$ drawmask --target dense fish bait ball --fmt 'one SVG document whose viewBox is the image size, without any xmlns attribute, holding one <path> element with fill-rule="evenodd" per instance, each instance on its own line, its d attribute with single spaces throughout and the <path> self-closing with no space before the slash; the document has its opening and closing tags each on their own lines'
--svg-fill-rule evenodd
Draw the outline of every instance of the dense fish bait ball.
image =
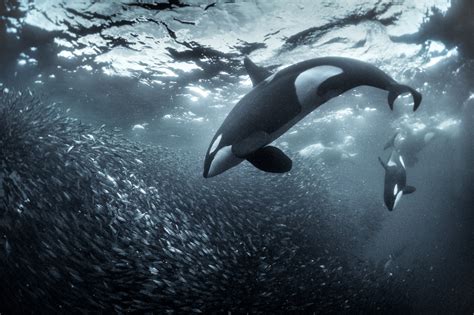
<svg viewBox="0 0 474 315">
<path fill-rule="evenodd" d="M 201 163 L 191 154 L 135 144 L 102 128 L 92 128 L 64 116 L 60 110 L 23 93 L 11 92 L 0 96 L 0 280 L 0 311 L 4 312 L 141 311 L 196 313 L 239 311 L 268 312 L 273 311 L 402 310 L 407 302 L 396 283 L 362 262 L 354 260 L 350 253 L 358 238 L 368 237 L 354 226 L 351 211 L 335 219 L 333 213 L 336 208 L 326 194 L 320 170 L 310 172 L 302 166 L 283 176 L 267 176 L 245 167 L 214 180 L 204 180 L 199 176 Z"/>
</svg>

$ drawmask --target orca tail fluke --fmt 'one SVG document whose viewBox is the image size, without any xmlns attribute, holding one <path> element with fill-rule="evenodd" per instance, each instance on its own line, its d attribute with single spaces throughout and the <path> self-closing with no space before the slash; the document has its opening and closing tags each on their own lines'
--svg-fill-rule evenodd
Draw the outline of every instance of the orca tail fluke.
<svg viewBox="0 0 474 315">
<path fill-rule="evenodd" d="M 414 103 L 413 111 L 416 111 L 420 105 L 420 104 L 422 100 L 422 96 L 419 92 L 412 88 L 406 85 L 397 84 L 393 84 L 388 87 L 389 94 L 388 95 L 388 102 L 391 110 L 393 110 L 393 105 L 397 97 L 401 94 L 405 93 L 409 93 L 412 95 Z"/>
<path fill-rule="evenodd" d="M 384 150 L 385 150 L 392 147 L 394 148 L 395 146 L 395 140 L 398 135 L 398 132 L 396 132 L 387 142 L 384 146 Z"/>
</svg>

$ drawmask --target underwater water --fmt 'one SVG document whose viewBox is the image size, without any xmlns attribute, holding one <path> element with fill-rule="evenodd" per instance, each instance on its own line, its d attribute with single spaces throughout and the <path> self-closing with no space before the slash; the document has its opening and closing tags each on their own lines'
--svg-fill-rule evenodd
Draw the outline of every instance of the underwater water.
<svg viewBox="0 0 474 315">
<path fill-rule="evenodd" d="M 159 313 L 428 313 L 472 314 L 474 310 L 474 23 L 474 5 L 469 0 L 259 1 L 205 1 L 5 0 L 0 3 L 0 313 L 146 312 Z M 392 112 L 387 102 L 387 91 L 368 86 L 354 87 L 318 107 L 272 143 L 293 160 L 291 172 L 267 174 L 246 161 L 212 178 L 203 178 L 204 159 L 215 134 L 237 102 L 252 90 L 252 81 L 243 64 L 244 56 L 273 73 L 308 59 L 330 56 L 350 57 L 375 65 L 397 81 L 418 90 L 424 98 L 415 113 L 410 93 L 398 97 Z M 416 191 L 402 198 L 391 212 L 384 203 L 384 169 L 377 159 L 387 162 L 393 150 L 403 156 L 407 185 L 416 187 Z"/>
</svg>

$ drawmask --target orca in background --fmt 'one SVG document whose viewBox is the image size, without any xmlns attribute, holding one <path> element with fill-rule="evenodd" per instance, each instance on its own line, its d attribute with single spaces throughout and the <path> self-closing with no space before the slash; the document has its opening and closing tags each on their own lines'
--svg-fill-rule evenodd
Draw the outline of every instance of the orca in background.
<svg viewBox="0 0 474 315">
<path fill-rule="evenodd" d="M 397 150 L 400 154 L 404 156 L 406 167 L 414 167 L 418 160 L 418 154 L 428 145 L 435 139 L 440 137 L 440 131 L 435 128 L 425 128 L 426 130 L 415 132 L 411 130 L 403 132 L 396 132 L 388 141 L 384 146 L 384 150 L 391 148 Z"/>
<path fill-rule="evenodd" d="M 318 107 L 333 98 L 357 86 L 366 85 L 389 91 L 388 104 L 393 111 L 393 102 L 400 94 L 408 92 L 414 97 L 414 111 L 419 107 L 422 97 L 420 93 L 408 86 L 399 84 L 391 77 L 376 67 L 367 63 L 349 58 L 335 57 L 326 57 L 308 60 L 295 64 L 273 74 L 254 64 L 250 59 L 245 58 L 244 65 L 255 87 L 239 101 L 228 115 L 214 136 L 209 146 L 205 159 L 203 176 L 207 178 L 220 174 L 246 160 L 259 169 L 268 172 L 282 173 L 290 170 L 293 162 L 280 149 L 268 145 L 283 134 L 295 124 Z"/>
<path fill-rule="evenodd" d="M 393 150 L 386 164 L 380 157 L 378 159 L 382 166 L 385 170 L 384 191 L 384 200 L 385 204 L 390 211 L 394 210 L 400 201 L 402 196 L 415 192 L 415 187 L 406 185 L 406 169 L 404 161 L 402 156 L 395 150 Z"/>
</svg>

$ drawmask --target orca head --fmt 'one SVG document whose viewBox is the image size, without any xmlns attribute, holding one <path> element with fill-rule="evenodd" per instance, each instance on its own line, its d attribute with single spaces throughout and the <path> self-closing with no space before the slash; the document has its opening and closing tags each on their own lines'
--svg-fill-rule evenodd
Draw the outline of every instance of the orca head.
<svg viewBox="0 0 474 315">
<path fill-rule="evenodd" d="M 216 176 L 237 165 L 244 160 L 239 158 L 233 154 L 232 149 L 232 145 L 226 142 L 225 135 L 219 133 L 214 136 L 213 140 L 210 145 L 205 158 L 204 165 L 203 177 L 207 178 Z"/>
</svg>

